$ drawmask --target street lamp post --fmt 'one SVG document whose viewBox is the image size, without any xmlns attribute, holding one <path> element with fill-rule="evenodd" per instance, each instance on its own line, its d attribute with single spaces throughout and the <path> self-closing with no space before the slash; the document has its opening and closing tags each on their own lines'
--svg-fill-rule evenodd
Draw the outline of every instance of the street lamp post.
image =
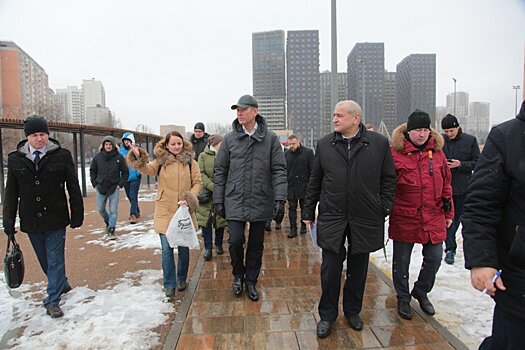
<svg viewBox="0 0 525 350">
<path fill-rule="evenodd" d="M 513 89 L 515 90 L 515 115 L 517 115 L 518 101 L 518 91 L 520 88 L 520 86 L 518 85 L 514 86 L 513 85 Z"/>
<path fill-rule="evenodd" d="M 362 100 L 361 98 L 362 106 L 361 104 L 362 112 L 362 123 L 365 124 L 366 122 L 366 95 L 365 76 L 365 72 L 366 60 L 364 59 L 358 59 L 357 61 L 360 65 L 361 73 L 362 93 Z"/>
<path fill-rule="evenodd" d="M 452 79 L 454 83 L 454 88 L 453 105 L 453 115 L 456 116 L 456 84 L 457 82 L 456 78 L 452 77 Z"/>
</svg>

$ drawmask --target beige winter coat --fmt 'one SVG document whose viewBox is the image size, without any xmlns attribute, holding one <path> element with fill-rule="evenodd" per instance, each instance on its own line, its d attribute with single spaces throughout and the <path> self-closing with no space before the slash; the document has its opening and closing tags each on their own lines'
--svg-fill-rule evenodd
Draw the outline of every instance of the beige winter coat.
<svg viewBox="0 0 525 350">
<path fill-rule="evenodd" d="M 202 181 L 198 164 L 193 158 L 193 151 L 191 143 L 184 139 L 182 152 L 176 156 L 172 154 L 167 150 L 164 139 L 156 144 L 154 148 L 155 159 L 148 163 L 148 156 L 145 150 L 139 148 L 140 154 L 138 159 L 133 152 L 128 152 L 127 161 L 132 168 L 139 169 L 143 175 L 158 176 L 158 189 L 156 199 L 154 218 L 154 228 L 157 233 L 165 234 L 169 223 L 179 206 L 178 202 L 186 199 L 195 228 L 199 227 L 198 226 L 195 213 L 198 203 L 197 196 L 202 187 Z M 190 172 L 190 161 L 191 163 L 191 175 Z"/>
</svg>

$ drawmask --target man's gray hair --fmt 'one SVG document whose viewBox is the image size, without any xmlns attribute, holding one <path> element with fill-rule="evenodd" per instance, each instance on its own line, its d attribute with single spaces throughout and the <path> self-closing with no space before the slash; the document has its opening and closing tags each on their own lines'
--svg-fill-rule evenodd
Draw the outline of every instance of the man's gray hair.
<svg viewBox="0 0 525 350">
<path fill-rule="evenodd" d="M 352 100 L 345 100 L 338 102 L 336 105 L 336 107 L 342 105 L 346 105 L 346 112 L 352 115 L 359 114 L 357 115 L 362 116 L 362 110 L 359 104 L 356 102 Z"/>
</svg>

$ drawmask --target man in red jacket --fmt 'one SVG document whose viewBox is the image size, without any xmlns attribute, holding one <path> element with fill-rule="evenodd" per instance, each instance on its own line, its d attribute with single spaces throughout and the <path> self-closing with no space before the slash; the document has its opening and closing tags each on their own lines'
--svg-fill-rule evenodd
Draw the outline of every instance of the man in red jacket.
<svg viewBox="0 0 525 350">
<path fill-rule="evenodd" d="M 395 190 L 394 205 L 389 221 L 389 237 L 394 241 L 393 252 L 393 280 L 398 302 L 398 312 L 404 319 L 412 319 L 412 312 L 409 304 L 412 296 L 418 300 L 421 308 L 427 315 L 435 315 L 435 310 L 427 296 L 433 287 L 442 256 L 442 244 L 446 237 L 446 228 L 450 226 L 454 217 L 451 182 L 451 174 L 443 151 L 444 139 L 438 132 L 430 129 L 431 121 L 429 115 L 423 111 L 417 110 L 410 115 L 406 124 L 402 124 L 394 130 L 392 152 L 397 177 Z M 409 292 L 409 265 L 414 243 L 423 244 L 423 264 L 418 277 L 411 292 Z"/>
</svg>

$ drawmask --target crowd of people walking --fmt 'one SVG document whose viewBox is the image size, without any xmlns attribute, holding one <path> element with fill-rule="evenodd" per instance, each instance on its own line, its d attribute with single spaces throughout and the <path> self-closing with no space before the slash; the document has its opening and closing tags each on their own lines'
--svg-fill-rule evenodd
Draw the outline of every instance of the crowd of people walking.
<svg viewBox="0 0 525 350">
<path fill-rule="evenodd" d="M 442 262 L 454 265 L 457 246 L 456 233 L 461 223 L 465 256 L 465 267 L 470 270 L 473 287 L 493 297 L 495 301 L 492 335 L 481 344 L 480 349 L 525 348 L 525 283 L 525 100 L 517 117 L 492 128 L 481 153 L 476 138 L 464 132 L 455 116 L 448 114 L 441 121 L 442 134 L 432 127 L 432 121 L 427 111 L 415 110 L 392 133 L 392 144 L 371 125 L 364 125 L 362 108 L 355 101 L 340 101 L 335 107 L 333 114 L 334 131 L 318 140 L 315 151 L 302 145 L 300 135 L 288 135 L 286 150 L 259 112 L 258 100 L 249 95 L 243 95 L 230 108 L 236 112 L 231 131 L 223 135 L 206 133 L 204 122 L 196 123 L 190 139 L 174 130 L 156 144 L 152 156 L 136 145 L 133 133 L 122 134 L 120 150 L 113 136 L 105 137 L 90 166 L 90 179 L 96 194 L 97 210 L 103 220 L 108 239 L 117 239 L 116 229 L 120 188 L 124 188 L 130 204 L 129 220 L 133 225 L 141 217 L 138 196 L 142 175 L 156 176 L 158 181 L 154 217 L 154 229 L 160 239 L 164 294 L 171 297 L 188 287 L 189 247 L 177 246 L 177 264 L 174 252 L 167 239 L 168 226 L 180 205 L 188 206 L 193 227 L 202 231 L 205 262 L 223 253 L 226 238 L 232 269 L 232 293 L 239 298 L 244 292 L 254 303 L 260 299 L 257 284 L 262 265 L 265 230 L 271 231 L 272 219 L 280 229 L 287 203 L 290 223 L 287 238 L 293 239 L 315 227 L 322 256 L 320 279 L 322 292 L 318 308 L 320 319 L 317 326 L 317 337 L 328 337 L 338 315 L 343 263 L 347 260 L 341 308 L 349 325 L 356 332 L 363 329 L 361 313 L 370 254 L 385 246 L 385 221 L 388 220 L 388 236 L 393 242 L 392 278 L 397 298 L 397 310 L 400 317 L 409 320 L 413 317 L 410 301 L 416 298 L 422 311 L 431 317 L 436 311 L 429 298 Z M 24 121 L 25 138 L 8 157 L 8 170 L 3 209 L 3 228 L 8 237 L 15 235 L 16 215 L 20 216 L 20 230 L 27 233 L 48 283 L 44 306 L 51 317 L 61 317 L 60 296 L 71 290 L 65 271 L 64 255 L 66 227 L 77 228 L 83 225 L 84 211 L 76 170 L 70 152 L 49 136 L 49 126 L 44 118 L 33 116 Z M 409 268 L 415 244 L 421 244 L 423 259 L 419 274 L 413 286 L 409 287 Z"/>
</svg>

